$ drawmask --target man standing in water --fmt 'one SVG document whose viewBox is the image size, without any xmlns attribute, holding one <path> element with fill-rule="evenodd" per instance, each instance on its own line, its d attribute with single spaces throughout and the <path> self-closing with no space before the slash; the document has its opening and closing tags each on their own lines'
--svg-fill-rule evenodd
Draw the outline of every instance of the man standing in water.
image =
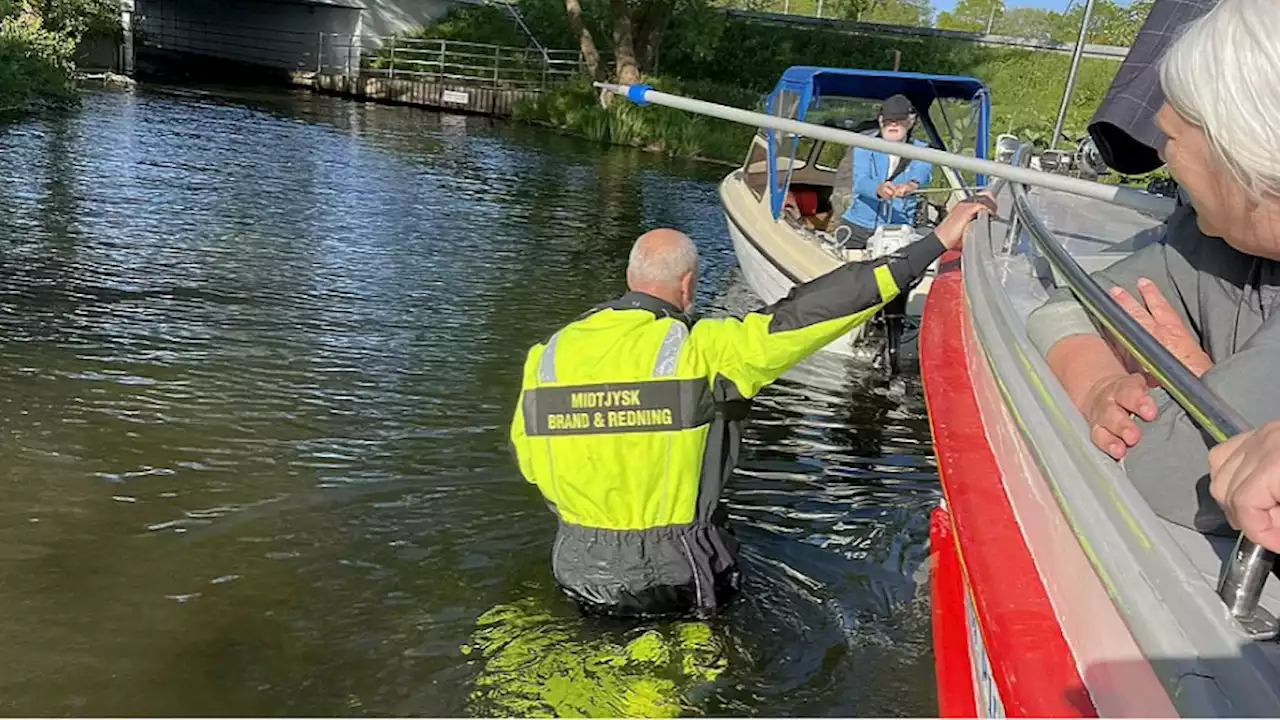
<svg viewBox="0 0 1280 720">
<path fill-rule="evenodd" d="M 726 526 L 719 499 L 738 457 L 738 446 L 749 399 L 799 361 L 871 318 L 882 306 L 918 280 L 943 251 L 960 247 L 966 226 L 981 212 L 995 210 L 988 196 L 958 204 L 934 232 L 892 256 L 847 265 L 797 287 L 780 302 L 742 317 L 691 320 L 698 275 L 697 248 L 679 231 L 661 228 L 642 235 L 632 247 L 627 275 L 629 292 L 585 314 L 528 351 L 521 390 L 510 434 L 522 475 L 537 486 L 560 519 L 551 565 L 558 584 L 587 611 L 622 616 L 647 616 L 694 611 L 705 615 L 724 603 L 738 589 L 737 542 Z"/>
</svg>

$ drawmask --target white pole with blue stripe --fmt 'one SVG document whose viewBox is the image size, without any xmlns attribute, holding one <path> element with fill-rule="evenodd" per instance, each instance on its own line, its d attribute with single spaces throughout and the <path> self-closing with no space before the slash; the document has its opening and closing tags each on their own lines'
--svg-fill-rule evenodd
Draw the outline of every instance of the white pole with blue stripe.
<svg viewBox="0 0 1280 720">
<path fill-rule="evenodd" d="M 607 92 L 619 95 L 638 105 L 654 104 L 756 127 L 763 127 L 834 143 L 877 151 L 1033 186 L 1041 187 L 1099 200 L 1163 217 L 1171 213 L 1175 206 L 1174 199 L 1119 185 L 1109 185 L 956 154 L 913 144 L 892 142 L 859 133 L 784 118 L 660 92 L 647 85 L 623 85 L 598 82 L 594 85 Z"/>
</svg>

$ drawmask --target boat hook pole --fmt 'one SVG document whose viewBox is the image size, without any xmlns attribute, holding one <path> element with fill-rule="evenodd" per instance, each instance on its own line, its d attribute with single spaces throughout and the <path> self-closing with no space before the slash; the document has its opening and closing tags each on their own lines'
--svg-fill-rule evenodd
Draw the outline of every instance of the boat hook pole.
<svg viewBox="0 0 1280 720">
<path fill-rule="evenodd" d="M 825 141 L 877 151 L 990 176 L 1028 185 L 1037 186 L 1104 201 L 1164 218 L 1174 210 L 1173 199 L 1118 185 L 1109 185 L 914 145 L 892 142 L 859 133 L 789 119 L 656 91 L 647 85 L 625 85 L 597 82 L 593 85 L 605 92 L 619 95 L 638 105 L 655 104 L 751 126 L 768 128 Z"/>
</svg>

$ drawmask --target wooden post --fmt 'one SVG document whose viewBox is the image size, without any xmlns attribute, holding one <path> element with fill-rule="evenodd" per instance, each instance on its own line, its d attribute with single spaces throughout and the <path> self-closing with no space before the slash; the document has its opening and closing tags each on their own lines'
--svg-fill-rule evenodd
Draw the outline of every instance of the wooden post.
<svg viewBox="0 0 1280 720">
<path fill-rule="evenodd" d="M 396 36 L 392 36 L 391 40 L 390 57 L 390 62 L 389 75 L 391 79 L 395 79 L 396 40 L 397 41 Z"/>
<path fill-rule="evenodd" d="M 438 77 L 437 82 L 443 83 L 444 79 L 444 72 L 446 56 L 446 47 L 447 41 L 442 39 L 440 41 L 440 49 L 438 69 Z"/>
<path fill-rule="evenodd" d="M 901 50 L 894 50 L 894 57 L 893 70 L 896 72 L 900 70 L 901 60 Z"/>
<path fill-rule="evenodd" d="M 494 56 L 493 84 L 494 88 L 498 87 L 501 46 L 496 46 Z"/>
</svg>

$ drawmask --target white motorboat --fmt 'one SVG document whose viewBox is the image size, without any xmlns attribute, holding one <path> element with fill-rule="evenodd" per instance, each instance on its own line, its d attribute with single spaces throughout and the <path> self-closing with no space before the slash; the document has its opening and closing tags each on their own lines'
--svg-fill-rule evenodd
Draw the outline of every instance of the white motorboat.
<svg viewBox="0 0 1280 720">
<path fill-rule="evenodd" d="M 827 273 L 846 262 L 882 255 L 925 235 L 950 205 L 962 198 L 965 184 L 960 174 L 946 167 L 934 169 L 934 187 L 922 191 L 916 225 L 882 225 L 863 249 L 852 249 L 827 230 L 833 227 L 833 199 L 851 179 L 839 173 L 841 161 L 848 163 L 848 147 L 788 133 L 762 129 L 753 139 L 742 167 L 726 175 L 720 186 L 720 196 L 737 259 L 749 287 L 767 304 L 785 297 L 795 285 Z M 916 108 L 920 127 L 930 147 L 984 157 L 987 144 L 988 94 L 982 83 L 974 78 L 840 68 L 797 66 L 785 71 L 768 99 L 767 111 L 776 117 L 862 130 L 874 135 L 878 104 L 890 95 L 905 94 Z M 887 307 L 881 317 L 828 346 L 828 350 L 849 353 L 865 334 L 879 329 L 887 362 L 895 363 L 902 320 L 920 317 L 932 277 L 926 277 L 901 301 Z"/>
</svg>

